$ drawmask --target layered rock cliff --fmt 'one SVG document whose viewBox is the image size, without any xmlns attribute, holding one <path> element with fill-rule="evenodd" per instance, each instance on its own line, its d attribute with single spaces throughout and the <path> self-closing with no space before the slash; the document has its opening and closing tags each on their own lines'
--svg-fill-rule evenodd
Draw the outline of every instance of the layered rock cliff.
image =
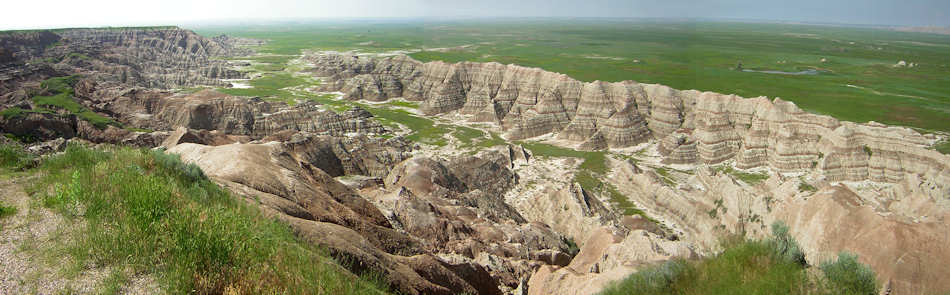
<svg viewBox="0 0 950 295">
<path fill-rule="evenodd" d="M 663 85 L 643 84 L 631 81 L 583 83 L 561 74 L 513 65 L 462 62 L 454 64 L 439 62 L 422 63 L 405 56 L 374 58 L 337 54 L 316 54 L 306 58 L 314 65 L 313 72 L 325 79 L 324 90 L 343 92 L 348 99 L 382 100 L 399 97 L 422 102 L 420 109 L 427 114 L 454 112 L 469 115 L 470 120 L 496 122 L 503 128 L 508 139 L 517 140 L 553 133 L 559 138 L 575 143 L 579 149 L 623 148 L 654 139 L 664 141 L 664 152 L 672 163 L 699 162 L 713 164 L 733 159 L 740 168 L 768 167 L 785 172 L 808 171 L 816 167 L 830 180 L 897 182 L 907 174 L 931 175 L 944 183 L 950 183 L 950 158 L 928 148 L 935 141 L 908 128 L 890 127 L 875 123 L 861 124 L 839 121 L 831 117 L 807 113 L 790 102 L 779 99 L 751 98 L 692 90 L 677 90 Z"/>
<path fill-rule="evenodd" d="M 168 89 L 198 85 L 227 86 L 221 79 L 243 78 L 245 74 L 229 68 L 227 62 L 218 58 L 251 53 L 246 49 L 235 46 L 238 39 L 223 38 L 211 39 L 200 36 L 191 31 L 173 27 L 152 28 L 77 29 L 31 32 L 11 32 L 0 35 L 0 84 L 11 83 L 37 72 L 38 67 L 50 69 L 48 75 L 83 74 L 99 82 L 109 82 L 118 85 Z"/>
</svg>

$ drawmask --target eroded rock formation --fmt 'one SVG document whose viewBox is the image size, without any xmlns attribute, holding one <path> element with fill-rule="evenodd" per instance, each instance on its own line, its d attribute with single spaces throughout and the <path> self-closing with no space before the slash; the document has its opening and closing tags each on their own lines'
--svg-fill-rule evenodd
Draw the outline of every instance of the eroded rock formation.
<svg viewBox="0 0 950 295">
<path fill-rule="evenodd" d="M 17 32 L 6 33 L 0 37 L 0 51 L 5 69 L 0 76 L 0 83 L 34 72 L 28 64 L 52 68 L 57 72 L 68 74 L 84 72 L 98 81 L 106 81 L 120 84 L 153 88 L 174 88 L 197 85 L 226 86 L 220 79 L 242 78 L 245 74 L 229 68 L 226 61 L 214 59 L 218 57 L 248 54 L 249 50 L 237 48 L 228 38 L 211 39 L 202 37 L 191 31 L 173 27 L 160 28 L 78 29 L 21 33 Z"/>
<path fill-rule="evenodd" d="M 420 109 L 428 115 L 456 111 L 470 116 L 471 120 L 496 122 L 505 130 L 507 139 L 517 140 L 553 133 L 559 138 L 575 142 L 584 150 L 628 147 L 648 140 L 675 141 L 664 145 L 672 163 L 698 162 L 713 164 L 733 159 L 740 168 L 768 167 L 781 171 L 805 171 L 817 166 L 829 179 L 839 180 L 897 182 L 907 174 L 931 174 L 945 184 L 950 182 L 950 160 L 938 152 L 926 148 L 935 142 L 908 128 L 890 127 L 875 123 L 857 124 L 803 111 L 790 102 L 779 99 L 749 98 L 691 90 L 677 90 L 663 85 L 643 84 L 631 81 L 583 83 L 561 74 L 513 65 L 463 62 L 454 64 L 439 62 L 422 63 L 405 56 L 371 58 L 337 54 L 318 54 L 307 57 L 314 66 L 313 73 L 325 78 L 324 90 L 344 92 L 346 98 L 376 100 L 399 97 L 422 102 Z"/>
</svg>

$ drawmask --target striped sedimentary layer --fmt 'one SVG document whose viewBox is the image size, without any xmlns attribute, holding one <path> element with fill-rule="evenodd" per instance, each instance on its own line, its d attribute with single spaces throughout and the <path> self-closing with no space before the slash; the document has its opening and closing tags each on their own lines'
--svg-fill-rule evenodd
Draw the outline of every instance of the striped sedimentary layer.
<svg viewBox="0 0 950 295">
<path fill-rule="evenodd" d="M 383 100 L 398 97 L 422 102 L 420 108 L 426 115 L 455 111 L 470 115 L 472 120 L 498 123 L 505 131 L 507 139 L 518 140 L 553 133 L 560 139 L 576 142 L 579 149 L 592 150 L 627 147 L 651 140 L 676 140 L 676 147 L 666 144 L 668 162 L 680 163 L 695 162 L 714 164 L 733 159 L 739 168 L 770 167 L 784 173 L 820 169 L 829 180 L 869 180 L 887 182 L 898 182 L 907 173 L 936 176 L 940 183 L 950 183 L 950 157 L 927 148 L 936 140 L 907 128 L 887 126 L 875 123 L 861 124 L 839 121 L 831 117 L 804 112 L 793 103 L 779 99 L 753 98 L 692 90 L 678 90 L 666 86 L 633 82 L 581 82 L 562 74 L 514 65 L 463 62 L 452 64 L 441 62 L 422 63 L 405 56 L 373 58 L 342 54 L 320 54 L 306 57 L 314 66 L 313 73 L 324 78 L 324 91 L 342 91 L 347 99 Z M 667 138 L 678 130 L 687 130 L 676 138 Z"/>
</svg>

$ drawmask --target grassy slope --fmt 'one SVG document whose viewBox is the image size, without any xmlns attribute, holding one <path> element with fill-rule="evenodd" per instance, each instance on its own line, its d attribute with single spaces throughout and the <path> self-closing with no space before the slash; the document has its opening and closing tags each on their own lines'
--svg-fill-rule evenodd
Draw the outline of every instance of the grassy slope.
<svg viewBox="0 0 950 295">
<path fill-rule="evenodd" d="M 945 121 L 950 109 L 950 36 L 869 29 L 799 25 L 733 23 L 719 22 L 600 22 L 551 20 L 547 21 L 414 23 L 402 24 L 363 22 L 271 27 L 236 27 L 199 29 L 206 35 L 223 33 L 272 40 L 265 52 L 284 54 L 297 54 L 304 49 L 384 51 L 426 48 L 448 48 L 465 45 L 474 47 L 443 52 L 427 51 L 411 54 L 419 60 L 469 61 L 493 61 L 537 67 L 566 74 L 583 81 L 604 80 L 609 81 L 632 80 L 648 83 L 658 83 L 681 89 L 695 89 L 737 94 L 745 97 L 766 96 L 792 100 L 804 109 L 862 123 L 869 120 L 950 132 L 950 122 Z M 743 72 L 732 70 L 740 60 L 746 69 L 794 71 L 813 68 L 822 70 L 823 74 L 798 76 Z M 918 63 L 914 68 L 891 67 L 899 60 Z M 852 88 L 849 84 L 868 88 Z"/>
<path fill-rule="evenodd" d="M 208 293 L 372 294 L 383 292 L 376 284 L 349 274 L 319 249 L 296 239 L 288 225 L 266 218 L 257 208 L 239 200 L 207 179 L 196 166 L 183 164 L 177 157 L 157 151 L 127 148 L 93 149 L 72 145 L 63 153 L 44 159 L 40 167 L 27 170 L 43 176 L 29 191 L 45 205 L 60 213 L 77 226 L 67 229 L 68 239 L 62 239 L 62 253 L 51 253 L 71 257 L 76 268 L 88 265 L 113 266 L 139 273 L 152 274 L 166 291 L 173 294 L 193 292 Z M 12 146 L 1 146 L 0 163 L 5 168 L 24 167 L 26 154 Z M 122 276 L 110 276 L 111 281 L 102 284 L 122 285 Z"/>
<path fill-rule="evenodd" d="M 852 294 L 877 295 L 877 283 L 870 268 L 856 261 L 856 257 L 843 252 L 836 261 L 821 263 L 820 272 L 809 273 L 797 242 L 788 235 L 788 228 L 782 223 L 772 224 L 773 237 L 765 240 L 749 240 L 739 237 L 723 239 L 724 250 L 716 255 L 696 260 L 675 259 L 655 266 L 642 269 L 622 280 L 615 282 L 602 291 L 601 295 L 624 294 L 830 294 Z"/>
</svg>

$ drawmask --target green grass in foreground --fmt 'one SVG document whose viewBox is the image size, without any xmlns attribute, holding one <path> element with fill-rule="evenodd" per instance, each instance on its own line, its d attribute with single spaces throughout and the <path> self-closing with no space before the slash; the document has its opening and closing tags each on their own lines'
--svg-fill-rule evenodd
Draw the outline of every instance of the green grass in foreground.
<svg viewBox="0 0 950 295">
<path fill-rule="evenodd" d="M 806 269 L 804 256 L 794 238 L 788 235 L 788 228 L 782 223 L 772 224 L 773 237 L 765 240 L 749 240 L 742 238 L 729 238 L 722 242 L 725 250 L 714 256 L 697 260 L 674 259 L 656 266 L 645 268 L 607 287 L 601 294 L 607 295 L 618 294 L 826 294 L 850 294 L 873 295 L 877 294 L 877 284 L 874 273 L 865 265 L 858 263 L 855 256 L 843 252 L 836 261 L 822 263 L 820 275 L 810 275 Z"/>
<path fill-rule="evenodd" d="M 493 132 L 489 132 L 489 139 L 485 140 L 478 141 L 475 145 L 478 147 L 483 148 L 487 148 L 507 144 L 507 141 L 506 141 L 497 134 Z"/>
<path fill-rule="evenodd" d="M 27 168 L 32 166 L 34 156 L 28 153 L 21 147 L 11 144 L 0 144 L 0 173 L 6 172 L 6 170 L 18 170 Z M 0 202 L 0 218 L 14 215 L 17 211 L 17 207 L 8 206 Z"/>
<path fill-rule="evenodd" d="M 0 219 L 4 218 L 5 217 L 14 215 L 17 211 L 17 208 L 11 206 L 7 206 L 0 202 Z"/>
<path fill-rule="evenodd" d="M 26 151 L 21 147 L 11 144 L 0 144 L 0 169 L 12 169 L 19 170 L 29 168 L 33 163 L 34 156 Z"/>
<path fill-rule="evenodd" d="M 62 240 L 61 252 L 50 255 L 67 255 L 78 268 L 87 265 L 111 266 L 152 275 L 166 292 L 174 294 L 195 293 L 203 294 L 216 293 L 362 294 L 381 293 L 376 284 L 349 274 L 319 249 L 296 239 L 288 225 L 267 218 L 257 208 L 239 200 L 206 178 L 196 166 L 184 164 L 175 156 L 144 149 L 120 148 L 92 149 L 71 144 L 64 153 L 48 157 L 35 172 L 42 176 L 29 191 L 42 200 L 44 205 L 65 216 L 73 226 L 66 228 L 68 238 Z M 102 282 L 101 288 L 108 290 L 120 285 L 124 275 L 118 272 Z"/>
</svg>

